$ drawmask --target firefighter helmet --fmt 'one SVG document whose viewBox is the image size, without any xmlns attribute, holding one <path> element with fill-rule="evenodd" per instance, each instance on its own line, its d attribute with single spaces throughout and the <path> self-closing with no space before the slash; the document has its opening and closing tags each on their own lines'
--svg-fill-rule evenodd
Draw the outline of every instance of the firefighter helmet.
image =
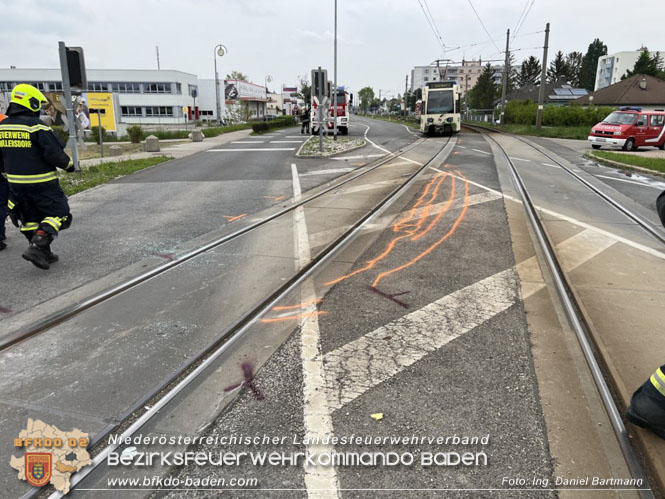
<svg viewBox="0 0 665 499">
<path fill-rule="evenodd" d="M 47 103 L 48 101 L 41 91 L 29 84 L 22 83 L 15 86 L 11 94 L 10 102 L 15 103 L 24 107 L 25 107 L 31 111 L 36 112 L 41 109 L 42 104 Z"/>
</svg>

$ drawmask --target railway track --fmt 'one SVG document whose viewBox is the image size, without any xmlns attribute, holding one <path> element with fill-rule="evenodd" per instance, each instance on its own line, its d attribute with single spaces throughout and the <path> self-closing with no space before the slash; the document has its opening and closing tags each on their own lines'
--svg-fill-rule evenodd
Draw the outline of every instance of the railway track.
<svg viewBox="0 0 665 499">
<path fill-rule="evenodd" d="M 70 484 L 72 489 L 104 463 L 108 454 L 115 451 L 120 445 L 104 445 L 105 438 L 111 434 L 121 434 L 123 438 L 134 434 L 163 409 L 233 345 L 260 319 L 286 296 L 321 268 L 366 226 L 374 221 L 407 191 L 429 167 L 441 156 L 449 153 L 450 138 L 425 163 L 421 165 L 347 230 L 330 243 L 307 265 L 299 270 L 261 302 L 247 311 L 161 383 L 144 395 L 120 416 L 117 423 L 107 425 L 91 439 L 91 453 L 94 463 L 72 477 Z M 13 337 L 13 341 L 2 343 L 2 350 L 74 317 L 85 311 L 174 268 L 198 256 L 259 228 L 284 215 L 381 167 L 425 141 L 421 139 L 408 146 L 374 163 L 361 172 L 327 186 L 322 190 L 243 228 L 189 252 L 173 261 L 168 262 L 51 316 L 23 329 Z M 62 493 L 45 490 L 36 490 L 23 495 L 24 499 L 35 497 L 62 497 Z"/>
<path fill-rule="evenodd" d="M 531 226 L 535 234 L 538 245 L 544 257 L 558 297 L 572 328 L 575 333 L 596 386 L 629 470 L 634 478 L 643 480 L 643 483 L 649 483 L 641 462 L 631 444 L 621 413 L 604 376 L 589 333 L 577 302 L 565 277 L 551 242 L 539 217 L 527 187 L 513 161 L 505 149 L 489 132 L 496 132 L 487 128 L 465 125 L 469 129 L 485 134 L 501 151 L 509 165 L 511 175 Z M 540 147 L 536 147 L 528 141 L 510 134 L 510 136 L 526 144 L 553 162 L 621 213 L 632 220 L 646 232 L 660 242 L 665 244 L 665 236 L 648 222 L 601 191 L 557 160 Z M 640 497 L 646 499 L 655 498 L 652 490 L 639 490 Z"/>
</svg>

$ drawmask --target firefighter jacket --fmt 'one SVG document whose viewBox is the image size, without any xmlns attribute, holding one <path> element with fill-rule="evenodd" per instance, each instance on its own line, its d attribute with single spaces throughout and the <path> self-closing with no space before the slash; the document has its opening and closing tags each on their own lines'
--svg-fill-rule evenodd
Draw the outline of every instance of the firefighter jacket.
<svg viewBox="0 0 665 499">
<path fill-rule="evenodd" d="M 28 111 L 13 110 L 11 105 L 7 117 L 0 124 L 0 171 L 5 171 L 10 184 L 36 184 L 56 180 L 56 167 L 67 169 L 71 159 L 64 151 L 65 145 L 59 137 L 32 112 Z"/>
</svg>

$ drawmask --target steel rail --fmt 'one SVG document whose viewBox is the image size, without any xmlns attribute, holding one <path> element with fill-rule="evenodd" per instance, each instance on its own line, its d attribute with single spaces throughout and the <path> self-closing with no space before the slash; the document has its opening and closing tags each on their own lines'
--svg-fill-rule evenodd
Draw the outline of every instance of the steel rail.
<svg viewBox="0 0 665 499">
<path fill-rule="evenodd" d="M 547 237 L 542 223 L 538 217 L 535 206 L 517 169 L 506 151 L 495 138 L 488 136 L 502 152 L 509 164 L 511 173 L 526 212 L 553 279 L 557 293 L 572 327 L 576 335 L 608 416 L 624 457 L 632 476 L 645 484 L 649 484 L 647 477 L 630 444 L 629 437 L 621 416 L 593 351 L 590 340 L 571 296 L 564 276 L 558 263 L 553 249 Z M 650 489 L 637 489 L 641 499 L 654 499 L 653 493 Z"/>
<path fill-rule="evenodd" d="M 423 143 L 427 139 L 418 139 L 406 147 L 378 160 L 375 164 L 352 176 L 341 181 L 336 182 L 320 191 L 291 204 L 280 210 L 231 233 L 218 238 L 200 247 L 185 253 L 172 260 L 113 286 L 109 288 L 53 313 L 37 321 L 22 327 L 0 338 L 0 351 L 57 325 L 100 303 L 104 302 L 117 295 L 141 284 L 210 250 L 229 242 L 290 212 L 350 182 L 371 172 Z"/>
<path fill-rule="evenodd" d="M 484 131 L 492 131 L 508 135 L 526 144 L 543 155 L 556 164 L 569 174 L 620 212 L 625 216 L 632 220 L 644 230 L 661 243 L 665 245 L 665 233 L 661 230 L 654 228 L 650 222 L 628 209 L 578 174 L 567 167 L 538 146 L 523 138 L 509 133 L 502 130 L 493 130 L 485 127 L 470 125 L 464 125 L 470 128 L 482 129 Z"/>
<path fill-rule="evenodd" d="M 127 411 L 122 419 L 127 419 L 136 413 L 146 402 L 162 392 L 162 396 L 140 415 L 119 437 L 120 442 L 131 436 L 149 421 L 192 382 L 250 330 L 252 326 L 286 296 L 316 272 L 357 236 L 364 227 L 379 217 L 413 185 L 421 174 L 443 153 L 451 142 L 451 138 L 426 162 L 422 165 L 403 183 L 395 188 L 352 226 L 331 243 L 318 255 L 260 303 L 247 312 L 217 337 L 213 342 L 187 361 L 177 372 L 134 405 L 134 410 Z M 107 446 L 94 456 L 92 464 L 70 478 L 70 489 L 72 490 L 104 462 L 108 455 L 123 444 L 115 443 Z M 121 422 L 116 425 L 109 425 L 94 437 L 93 441 L 99 443 L 116 429 L 122 426 Z M 21 499 L 31 499 L 41 492 L 39 489 L 24 494 Z M 48 496 L 51 499 L 63 497 L 62 493 L 56 491 Z M 178 382 L 174 387 L 167 390 L 168 386 Z"/>
</svg>

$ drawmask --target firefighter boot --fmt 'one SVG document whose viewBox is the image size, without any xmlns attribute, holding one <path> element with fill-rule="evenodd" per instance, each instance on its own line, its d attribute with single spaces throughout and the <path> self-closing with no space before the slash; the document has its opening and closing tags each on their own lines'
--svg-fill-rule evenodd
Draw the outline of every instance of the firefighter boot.
<svg viewBox="0 0 665 499">
<path fill-rule="evenodd" d="M 50 267 L 48 257 L 51 250 L 48 250 L 50 243 L 50 236 L 44 231 L 38 229 L 31 240 L 28 249 L 21 255 L 25 260 L 29 261 L 39 268 L 47 271 Z"/>
<path fill-rule="evenodd" d="M 57 262 L 59 259 L 58 255 L 52 252 L 49 244 L 45 249 L 45 253 L 46 261 L 50 264 Z"/>
<path fill-rule="evenodd" d="M 625 414 L 627 419 L 632 423 L 636 425 L 650 430 L 661 438 L 665 439 L 665 395 L 661 392 L 665 392 L 665 377 L 660 367 L 633 395 L 630 404 Z"/>
</svg>

